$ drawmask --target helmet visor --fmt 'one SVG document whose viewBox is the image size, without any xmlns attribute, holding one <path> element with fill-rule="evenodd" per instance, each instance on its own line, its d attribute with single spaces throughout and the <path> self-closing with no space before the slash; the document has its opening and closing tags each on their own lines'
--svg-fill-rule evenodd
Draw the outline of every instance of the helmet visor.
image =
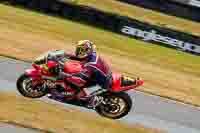
<svg viewBox="0 0 200 133">
<path fill-rule="evenodd" d="M 78 48 L 77 46 L 75 53 L 77 57 L 81 58 L 85 56 L 86 56 L 86 52 L 83 48 L 79 46 Z"/>
</svg>

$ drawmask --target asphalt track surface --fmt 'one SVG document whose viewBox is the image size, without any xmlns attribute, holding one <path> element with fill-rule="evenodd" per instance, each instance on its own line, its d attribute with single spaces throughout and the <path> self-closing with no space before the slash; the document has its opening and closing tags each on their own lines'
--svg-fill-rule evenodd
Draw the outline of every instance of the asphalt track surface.
<svg viewBox="0 0 200 133">
<path fill-rule="evenodd" d="M 0 132 L 5 133 L 40 133 L 36 131 L 34 131 L 34 130 L 21 127 L 14 126 L 9 124 L 0 123 Z"/>
<path fill-rule="evenodd" d="M 156 128 L 166 131 L 170 133 L 200 133 L 200 108 L 195 107 L 191 105 L 188 105 L 174 101 L 164 98 L 157 96 L 150 95 L 142 92 L 136 91 L 128 91 L 131 96 L 133 100 L 134 105 L 132 110 L 131 111 L 127 116 L 120 120 L 129 124 L 134 124 L 136 123 L 141 124 L 147 127 Z M 12 91 L 17 93 L 16 91 L 16 87 L 15 83 L 17 78 L 23 73 L 26 68 L 30 68 L 31 64 L 7 58 L 0 57 L 0 83 L 1 87 L 0 90 L 3 91 Z M 7 133 L 12 133 L 12 130 L 11 132 L 9 131 L 9 127 L 7 124 L 7 127 L 1 128 L 0 129 L 0 133 L 2 130 L 7 132 Z M 84 111 L 91 111 L 84 108 L 77 107 Z M 72 105 L 61 104 L 67 107 L 69 107 Z M 44 98 L 44 100 L 48 100 L 47 98 Z M 50 102 L 55 102 L 50 100 L 49 100 Z M 32 133 L 31 130 L 30 133 Z M 5 130 L 8 129 L 7 131 Z"/>
</svg>

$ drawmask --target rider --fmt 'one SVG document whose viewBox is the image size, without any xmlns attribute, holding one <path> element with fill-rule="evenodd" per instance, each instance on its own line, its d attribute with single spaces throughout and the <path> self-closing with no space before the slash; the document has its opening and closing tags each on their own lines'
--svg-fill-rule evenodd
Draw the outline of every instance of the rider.
<svg viewBox="0 0 200 133">
<path fill-rule="evenodd" d="M 83 88 L 88 82 L 92 80 L 96 84 L 100 85 L 101 87 L 105 89 L 109 89 L 112 79 L 112 74 L 111 70 L 109 66 L 101 57 L 97 55 L 95 47 L 97 47 L 91 41 L 87 40 L 80 40 L 76 46 L 75 55 L 65 54 L 67 57 L 73 60 L 77 60 L 82 62 L 84 65 L 83 64 L 83 69 L 80 73 L 72 74 L 68 74 L 63 71 L 59 72 L 58 77 L 58 79 L 63 79 L 66 77 L 68 77 L 67 81 L 71 83 L 79 90 Z"/>
</svg>

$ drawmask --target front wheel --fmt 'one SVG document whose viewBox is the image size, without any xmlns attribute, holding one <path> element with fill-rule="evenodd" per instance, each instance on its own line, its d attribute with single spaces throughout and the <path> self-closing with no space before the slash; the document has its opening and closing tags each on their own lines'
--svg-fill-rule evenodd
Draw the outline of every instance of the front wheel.
<svg viewBox="0 0 200 133">
<path fill-rule="evenodd" d="M 130 97 L 127 93 L 123 92 L 119 92 L 121 93 L 111 93 L 103 95 L 104 99 L 104 102 L 102 103 L 98 106 L 96 108 L 97 113 L 98 113 L 103 116 L 109 118 L 114 119 L 118 119 L 123 117 L 128 114 L 132 107 L 132 101 Z"/>
<path fill-rule="evenodd" d="M 33 85 L 33 79 L 30 77 L 24 74 L 20 76 L 17 81 L 17 89 L 21 95 L 26 96 L 24 97 L 35 98 L 39 98 L 46 95 L 48 93 L 47 90 L 47 89 L 42 82 L 38 82 L 38 83 Z"/>
</svg>

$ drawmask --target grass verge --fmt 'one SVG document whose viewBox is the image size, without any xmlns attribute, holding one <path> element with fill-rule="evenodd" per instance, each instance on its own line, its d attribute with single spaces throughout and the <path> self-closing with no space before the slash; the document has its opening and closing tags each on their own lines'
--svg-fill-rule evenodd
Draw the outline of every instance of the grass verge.
<svg viewBox="0 0 200 133">
<path fill-rule="evenodd" d="M 90 39 L 96 43 L 100 54 L 104 56 L 111 62 L 112 66 L 115 71 L 120 71 L 120 73 L 124 73 L 135 76 L 139 76 L 145 79 L 145 86 L 140 90 L 154 94 L 167 97 L 195 105 L 199 106 L 200 94 L 199 84 L 200 80 L 200 64 L 199 57 L 171 49 L 139 41 L 99 29 L 82 24 L 73 22 L 69 20 L 65 20 L 58 18 L 42 15 L 38 13 L 24 10 L 24 9 L 15 8 L 0 4 L 0 54 L 24 60 L 34 60 L 32 59 L 45 51 L 53 49 L 65 49 L 72 50 L 74 44 L 72 43 L 82 39 Z"/>
<path fill-rule="evenodd" d="M 199 26 L 200 26 L 198 22 L 194 22 L 189 20 L 184 19 L 175 17 L 176 16 L 170 16 L 160 12 L 155 11 L 148 9 L 143 8 L 125 3 L 121 2 L 117 0 L 100 0 L 102 1 L 96 0 L 76 0 L 75 4 L 76 3 L 80 5 L 85 5 L 93 7 L 104 11 L 113 13 L 118 14 L 139 20 L 139 21 L 148 22 L 148 23 L 164 27 L 166 27 L 177 30 L 189 33 L 200 36 L 200 31 Z"/>
<path fill-rule="evenodd" d="M 161 133 L 158 130 L 145 128 L 139 125 L 129 126 L 119 122 L 103 118 L 95 115 L 91 113 L 82 112 L 76 109 L 70 108 L 65 108 L 60 105 L 49 103 L 44 102 L 40 100 L 34 100 L 25 98 L 20 96 L 16 96 L 16 94 L 7 93 L 2 91 L 0 94 L 0 103 L 2 107 L 0 111 L 0 122 L 3 122 L 16 125 L 16 126 L 20 126 L 37 130 L 42 132 L 55 133 L 112 133 Z"/>
</svg>

